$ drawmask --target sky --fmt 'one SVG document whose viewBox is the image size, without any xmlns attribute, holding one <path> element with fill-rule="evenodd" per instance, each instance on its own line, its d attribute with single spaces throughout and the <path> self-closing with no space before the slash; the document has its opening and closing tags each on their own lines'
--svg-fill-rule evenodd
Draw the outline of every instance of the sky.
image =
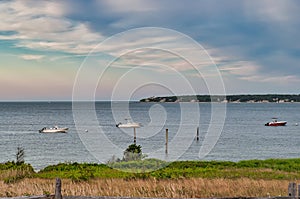
<svg viewBox="0 0 300 199">
<path fill-rule="evenodd" d="M 300 74 L 299 66 L 300 56 L 299 34 L 300 30 L 300 2 L 296 0 L 253 0 L 249 1 L 233 0 L 164 1 L 158 0 L 118 0 L 114 1 L 106 0 L 101 1 L 69 0 L 62 1 L 56 0 L 45 1 L 29 0 L 1 0 L 0 5 L 0 101 L 47 100 L 87 100 L 91 99 L 102 100 L 126 100 L 161 95 L 202 94 L 266 94 L 270 93 L 289 94 L 299 94 Z"/>
</svg>

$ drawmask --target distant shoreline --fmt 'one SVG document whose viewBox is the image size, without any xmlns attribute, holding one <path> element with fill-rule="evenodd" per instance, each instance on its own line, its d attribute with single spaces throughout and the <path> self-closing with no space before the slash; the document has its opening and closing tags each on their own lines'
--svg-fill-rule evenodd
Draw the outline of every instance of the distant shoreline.
<svg viewBox="0 0 300 199">
<path fill-rule="evenodd" d="M 225 95 L 227 96 L 219 95 L 193 95 L 171 96 L 166 96 L 154 97 L 156 96 L 145 98 L 140 100 L 140 102 L 155 102 L 166 103 L 187 102 L 207 102 L 228 103 L 295 103 L 300 102 L 300 95 L 295 95 L 297 94 L 292 95 L 278 94 L 266 94 L 262 95 Z"/>
<path fill-rule="evenodd" d="M 98 99 L 92 100 L 0 100 L 0 103 L 74 103 L 107 103 L 130 102 L 134 103 L 139 102 L 144 102 L 167 103 L 190 102 L 209 103 L 213 102 L 220 103 L 300 103 L 300 94 L 240 94 L 236 95 L 191 95 L 169 96 L 154 96 L 146 98 L 131 100 L 96 100 Z"/>
</svg>

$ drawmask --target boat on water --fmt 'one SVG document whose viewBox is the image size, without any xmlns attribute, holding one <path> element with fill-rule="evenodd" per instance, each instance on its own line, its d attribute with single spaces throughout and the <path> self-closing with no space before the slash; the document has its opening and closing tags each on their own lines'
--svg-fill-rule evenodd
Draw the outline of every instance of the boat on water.
<svg viewBox="0 0 300 199">
<path fill-rule="evenodd" d="M 40 133 L 67 133 L 68 129 L 69 128 L 63 127 L 65 128 L 60 128 L 57 126 L 53 126 L 55 127 L 49 128 L 45 127 L 39 130 Z"/>
<path fill-rule="evenodd" d="M 117 124 L 116 123 L 116 127 L 121 128 L 137 128 L 141 127 L 141 124 L 140 123 L 132 122 L 128 119 L 124 119 L 126 120 L 126 123 L 121 123 L 121 122 Z"/>
<path fill-rule="evenodd" d="M 285 126 L 287 123 L 287 121 L 277 121 L 277 118 L 273 118 L 272 117 L 273 121 L 266 123 L 265 126 Z"/>
</svg>

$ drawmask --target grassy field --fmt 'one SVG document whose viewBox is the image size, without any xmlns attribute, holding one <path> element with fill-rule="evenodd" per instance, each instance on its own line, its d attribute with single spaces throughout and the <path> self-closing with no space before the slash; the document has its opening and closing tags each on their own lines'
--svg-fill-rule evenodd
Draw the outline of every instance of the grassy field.
<svg viewBox="0 0 300 199">
<path fill-rule="evenodd" d="M 95 179 L 88 181 L 75 182 L 69 179 L 62 179 L 62 194 L 65 196 L 69 195 L 86 196 L 117 196 L 140 197 L 171 197 L 175 198 L 212 197 L 226 197 L 253 196 L 260 197 L 277 196 L 281 195 L 286 196 L 288 183 L 290 181 L 284 180 L 255 180 L 246 178 L 232 179 L 217 178 L 215 179 L 191 178 L 173 179 L 163 179 L 159 180 L 151 178 L 152 179 L 133 179 L 129 180 L 123 179 Z M 0 182 L 0 196 L 5 197 L 25 195 L 34 195 L 53 194 L 55 181 L 54 180 L 34 178 L 28 178 L 12 184 L 7 184 L 3 182 Z"/>
<path fill-rule="evenodd" d="M 57 176 L 63 179 L 62 195 L 80 195 L 123 196 L 148 197 L 229 197 L 248 196 L 265 197 L 270 196 L 287 195 L 287 186 L 290 181 L 300 182 L 300 159 L 283 159 L 253 160 L 236 162 L 214 161 L 186 161 L 174 162 L 170 164 L 159 160 L 149 159 L 150 160 L 114 163 L 109 166 L 119 169 L 114 169 L 102 164 L 93 164 L 65 163 L 47 167 L 39 172 L 35 172 L 29 164 L 17 164 L 10 162 L 4 164 L 0 164 L 0 196 L 9 196 L 54 194 L 54 180 Z"/>
</svg>

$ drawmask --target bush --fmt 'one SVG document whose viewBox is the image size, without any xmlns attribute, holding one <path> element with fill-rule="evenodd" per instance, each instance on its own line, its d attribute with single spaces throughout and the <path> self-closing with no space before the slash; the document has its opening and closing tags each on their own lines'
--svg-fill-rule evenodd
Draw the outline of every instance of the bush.
<svg viewBox="0 0 300 199">
<path fill-rule="evenodd" d="M 134 161 L 141 160 L 143 156 L 142 155 L 142 149 L 140 145 L 132 144 L 130 145 L 129 145 L 127 149 L 124 152 L 124 153 L 123 161 Z"/>
</svg>

